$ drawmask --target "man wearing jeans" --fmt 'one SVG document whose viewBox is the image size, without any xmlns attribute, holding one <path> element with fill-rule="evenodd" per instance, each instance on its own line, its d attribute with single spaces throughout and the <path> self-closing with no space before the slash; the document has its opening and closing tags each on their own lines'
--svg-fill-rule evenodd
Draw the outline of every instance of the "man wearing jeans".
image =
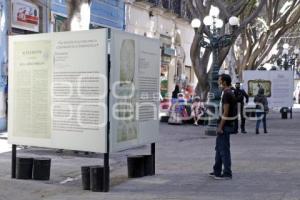
<svg viewBox="0 0 300 200">
<path fill-rule="evenodd" d="M 231 77 L 226 74 L 222 74 L 219 78 L 219 86 L 223 89 L 221 97 L 220 108 L 222 115 L 219 121 L 217 132 L 216 145 L 215 149 L 216 153 L 215 156 L 215 163 L 213 167 L 213 172 L 209 174 L 213 178 L 218 180 L 227 179 L 232 179 L 231 163 L 230 142 L 230 134 L 234 132 L 234 126 L 235 128 L 234 122 L 237 115 L 237 103 L 234 94 L 234 92 L 231 87 Z M 222 164 L 224 168 L 222 173 Z"/>
<path fill-rule="evenodd" d="M 245 125 L 244 108 L 244 98 L 246 99 L 246 103 L 248 103 L 249 99 L 249 97 L 245 90 L 240 88 L 240 84 L 238 81 L 235 85 L 235 89 L 234 92 L 238 107 L 239 107 L 241 123 L 241 133 L 247 133 L 245 129 Z M 238 133 L 238 127 L 239 123 L 238 116 L 235 120 L 235 133 Z"/>
</svg>

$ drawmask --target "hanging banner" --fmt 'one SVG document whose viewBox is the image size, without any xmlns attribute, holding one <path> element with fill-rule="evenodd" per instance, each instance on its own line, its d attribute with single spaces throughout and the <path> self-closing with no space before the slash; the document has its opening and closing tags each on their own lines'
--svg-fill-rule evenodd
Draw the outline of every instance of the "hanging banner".
<svg viewBox="0 0 300 200">
<path fill-rule="evenodd" d="M 39 7 L 34 4 L 21 0 L 13 0 L 12 3 L 12 27 L 24 30 L 32 31 L 35 32 L 39 32 Z"/>
</svg>

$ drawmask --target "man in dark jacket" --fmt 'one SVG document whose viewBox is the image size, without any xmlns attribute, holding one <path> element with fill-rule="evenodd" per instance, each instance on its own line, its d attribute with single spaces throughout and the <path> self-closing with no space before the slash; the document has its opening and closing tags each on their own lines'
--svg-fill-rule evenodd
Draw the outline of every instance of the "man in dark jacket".
<svg viewBox="0 0 300 200">
<path fill-rule="evenodd" d="M 245 129 L 245 124 L 244 107 L 244 97 L 246 101 L 247 104 L 249 100 L 249 97 L 247 93 L 242 89 L 240 88 L 240 84 L 238 81 L 235 85 L 235 89 L 234 92 L 238 105 L 238 109 L 240 114 L 241 124 L 241 132 L 243 133 L 247 133 Z M 235 121 L 235 132 L 238 133 L 238 117 Z"/>
</svg>

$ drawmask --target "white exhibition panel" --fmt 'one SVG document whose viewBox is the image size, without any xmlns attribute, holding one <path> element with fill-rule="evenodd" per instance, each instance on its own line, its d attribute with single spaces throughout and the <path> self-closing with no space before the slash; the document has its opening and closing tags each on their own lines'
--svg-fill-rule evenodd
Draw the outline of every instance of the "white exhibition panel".
<svg viewBox="0 0 300 200">
<path fill-rule="evenodd" d="M 251 92 L 253 91 L 249 91 L 249 83 L 253 82 L 257 83 L 261 83 L 265 82 L 270 81 L 270 93 L 270 97 L 268 97 L 269 108 L 270 107 L 292 107 L 293 105 L 293 91 L 294 87 L 293 76 L 293 72 L 291 71 L 244 71 L 243 74 L 243 87 L 247 93 Z M 250 89 L 254 91 L 254 96 L 257 91 L 257 89 Z M 253 96 L 249 101 L 253 101 Z"/>
<path fill-rule="evenodd" d="M 160 66 L 160 41 L 115 30 L 111 31 L 111 41 L 110 50 L 111 54 L 110 105 L 110 151 L 113 152 L 131 148 L 136 146 L 148 144 L 158 141 L 159 123 L 159 88 Z"/>
<path fill-rule="evenodd" d="M 8 139 L 11 144 L 23 145 L 96 152 L 103 153 L 107 152 L 107 74 L 107 29 L 100 30 L 53 33 L 29 35 L 11 36 L 9 39 L 9 104 Z"/>
</svg>

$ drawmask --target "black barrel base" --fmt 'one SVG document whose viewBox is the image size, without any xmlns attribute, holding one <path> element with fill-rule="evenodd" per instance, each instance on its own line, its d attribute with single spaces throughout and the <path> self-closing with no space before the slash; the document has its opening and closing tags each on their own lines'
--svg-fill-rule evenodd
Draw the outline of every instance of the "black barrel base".
<svg viewBox="0 0 300 200">
<path fill-rule="evenodd" d="M 16 178 L 19 179 L 32 179 L 32 174 L 33 162 L 33 158 L 25 157 L 17 157 L 16 160 Z"/>
<path fill-rule="evenodd" d="M 92 166 L 82 166 L 81 169 L 82 180 L 82 184 L 83 190 L 90 190 L 90 167 Z"/>
<path fill-rule="evenodd" d="M 50 158 L 34 158 L 33 163 L 33 179 L 36 180 L 49 180 L 50 178 L 51 160 Z"/>
<path fill-rule="evenodd" d="M 144 175 L 146 176 L 150 176 L 155 175 L 153 161 L 154 163 L 153 156 L 151 155 L 143 155 L 144 159 Z"/>
<path fill-rule="evenodd" d="M 102 166 L 91 166 L 90 169 L 90 190 L 94 192 L 104 192 L 104 167 Z"/>
<path fill-rule="evenodd" d="M 145 171 L 144 156 L 131 156 L 127 158 L 128 172 L 128 177 L 130 178 L 134 178 L 143 177 L 145 175 Z"/>
</svg>

